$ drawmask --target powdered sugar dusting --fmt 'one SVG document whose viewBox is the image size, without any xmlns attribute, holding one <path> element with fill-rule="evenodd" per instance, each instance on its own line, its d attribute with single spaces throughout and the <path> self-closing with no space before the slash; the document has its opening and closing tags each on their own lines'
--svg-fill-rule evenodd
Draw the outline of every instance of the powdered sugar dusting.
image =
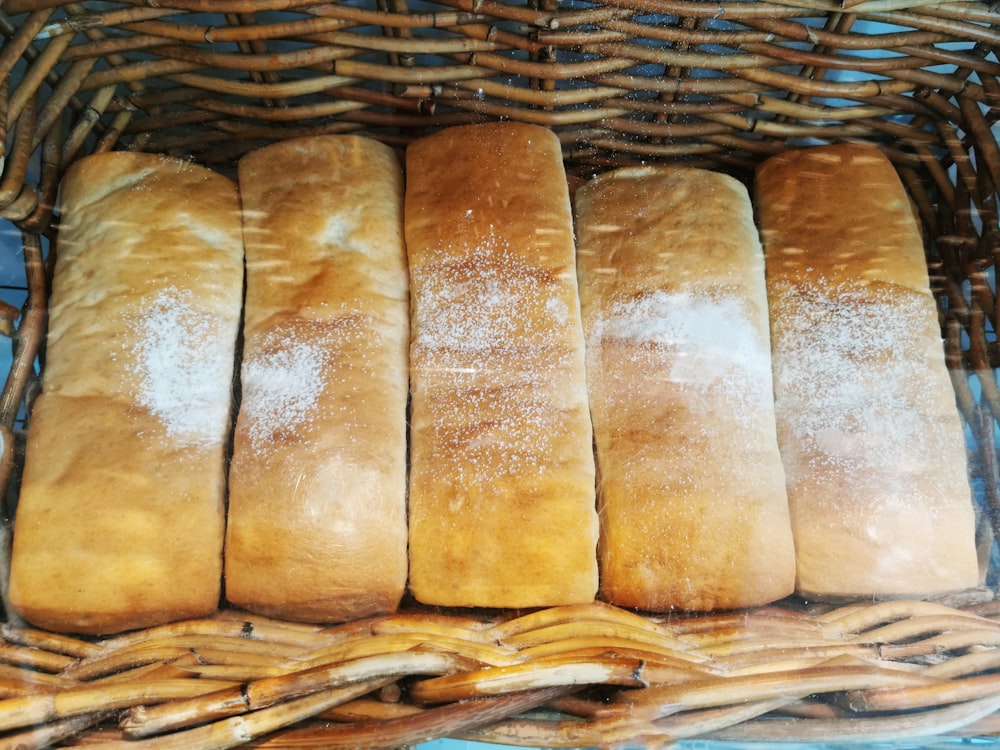
<svg viewBox="0 0 1000 750">
<path fill-rule="evenodd" d="M 496 348 L 509 349 L 520 344 L 541 343 L 552 338 L 548 329 L 540 336 L 532 336 L 522 323 L 534 316 L 550 320 L 553 325 L 566 325 L 569 316 L 566 304 L 547 293 L 557 282 L 551 275 L 530 267 L 501 251 L 497 253 L 484 252 L 460 261 L 439 263 L 415 270 L 414 276 L 420 290 L 420 303 L 414 312 L 418 346 L 439 351 L 446 356 L 448 352 L 481 352 Z"/>
<path fill-rule="evenodd" d="M 371 346 L 375 333 L 362 325 L 357 316 L 350 315 L 325 322 L 300 322 L 281 326 L 266 333 L 245 355 L 241 376 L 243 395 L 240 418 L 245 420 L 251 448 L 260 453 L 271 443 L 292 437 L 303 441 L 305 429 L 315 422 L 319 401 L 330 380 L 328 374 L 341 349 L 367 336 Z"/>
<path fill-rule="evenodd" d="M 746 306 L 735 297 L 705 292 L 657 290 L 640 296 L 617 301 L 606 315 L 592 323 L 588 334 L 588 358 L 600 356 L 602 341 L 620 341 L 629 344 L 627 349 L 629 362 L 651 377 L 666 378 L 697 407 L 697 401 L 719 404 L 740 426 L 751 427 L 761 410 L 770 406 L 772 398 L 770 352 L 767 342 L 749 319 Z M 626 398 L 635 399 L 642 390 L 643 382 L 628 383 Z M 590 370 L 597 373 L 600 369 L 594 361 Z"/>
<path fill-rule="evenodd" d="M 124 369 L 136 380 L 136 403 L 146 409 L 160 421 L 170 436 L 185 446 L 209 446 L 221 444 L 226 436 L 231 400 L 232 349 L 219 341 L 219 326 L 215 316 L 194 306 L 190 290 L 163 289 L 139 311 L 129 316 L 126 323 L 137 334 L 129 352 L 132 363 Z"/>
<path fill-rule="evenodd" d="M 548 272 L 527 265 L 495 239 L 464 260 L 445 259 L 414 269 L 413 284 L 415 299 L 411 364 L 422 395 L 415 400 L 415 407 L 430 418 L 435 461 L 450 462 L 460 474 L 470 469 L 475 475 L 458 481 L 488 481 L 502 476 L 545 472 L 552 464 L 552 435 L 576 429 L 565 420 L 572 420 L 578 391 L 573 384 L 582 371 L 580 353 L 572 347 L 573 318 L 565 297 L 565 281 Z"/>
<path fill-rule="evenodd" d="M 245 362 L 242 378 L 251 445 L 257 449 L 279 429 L 286 426 L 291 429 L 305 421 L 315 407 L 322 390 L 322 374 L 328 354 L 311 343 L 292 342 L 287 347 L 259 355 Z"/>
<path fill-rule="evenodd" d="M 778 410 L 787 425 L 788 437 L 782 442 L 791 480 L 816 471 L 831 473 L 853 484 L 874 502 L 886 501 L 899 495 L 902 478 L 924 471 L 934 460 L 932 442 L 939 431 L 928 424 L 917 402 L 939 386 L 913 345 L 927 313 L 915 298 L 876 292 L 876 288 L 829 287 L 821 282 L 785 296 L 777 296 L 774 304 L 782 326 L 775 338 L 775 378 Z M 795 307 L 783 315 L 786 305 Z"/>
</svg>

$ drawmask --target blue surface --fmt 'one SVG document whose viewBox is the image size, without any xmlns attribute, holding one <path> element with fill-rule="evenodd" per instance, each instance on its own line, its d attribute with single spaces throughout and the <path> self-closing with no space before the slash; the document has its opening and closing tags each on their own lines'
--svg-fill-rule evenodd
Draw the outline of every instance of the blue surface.
<svg viewBox="0 0 1000 750">
<path fill-rule="evenodd" d="M 667 745 L 670 750 L 762 750 L 772 746 L 780 750 L 986 750 L 1000 747 L 1000 739 L 984 739 L 970 738 L 945 740 L 930 738 L 926 740 L 917 740 L 895 743 L 821 743 L 815 744 L 793 743 L 747 743 L 704 740 L 685 740 Z M 416 745 L 421 750 L 506 750 L 508 746 L 472 742 L 461 740 L 442 739 Z"/>
<path fill-rule="evenodd" d="M 20 232 L 8 221 L 0 219 L 0 300 L 20 308 L 26 299 L 25 282 L 25 274 L 23 264 L 23 253 Z M 10 369 L 12 361 L 10 341 L 0 336 L 0 383 L 4 382 Z"/>
<path fill-rule="evenodd" d="M 25 295 L 24 291 L 25 277 L 23 266 L 23 257 L 20 232 L 8 221 L 0 219 L 0 299 L 19 306 L 23 302 Z"/>
</svg>

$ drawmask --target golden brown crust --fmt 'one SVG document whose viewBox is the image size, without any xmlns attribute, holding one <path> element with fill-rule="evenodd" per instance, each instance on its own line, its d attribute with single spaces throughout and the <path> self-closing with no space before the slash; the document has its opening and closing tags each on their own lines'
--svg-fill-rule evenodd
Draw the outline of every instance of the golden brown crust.
<svg viewBox="0 0 1000 750">
<path fill-rule="evenodd" d="M 241 407 L 234 438 L 226 554 L 226 588 L 228 601 L 251 610 L 288 619 L 315 621 L 350 620 L 395 609 L 403 593 L 407 576 L 405 495 L 408 320 L 408 280 L 402 234 L 402 168 L 391 149 L 377 141 L 354 136 L 327 136 L 276 143 L 243 157 L 238 168 L 246 219 L 247 289 Z"/>
<path fill-rule="evenodd" d="M 13 607 L 29 621 L 47 629 L 105 634 L 210 613 L 217 607 L 220 590 L 224 512 L 224 448 L 229 434 L 232 375 L 242 290 L 242 244 L 238 196 L 233 182 L 200 167 L 169 158 L 143 154 L 113 153 L 90 156 L 71 167 L 63 183 L 60 239 L 52 295 L 44 391 L 35 404 L 15 531 L 10 598 Z"/>
<path fill-rule="evenodd" d="M 974 519 L 962 429 L 943 355 L 936 305 L 930 292 L 921 238 L 903 187 L 890 162 L 874 146 L 842 145 L 785 153 L 764 163 L 757 172 L 756 197 L 765 249 L 771 313 L 779 442 L 785 462 L 798 559 L 798 592 L 808 596 L 921 595 L 975 586 L 979 578 L 974 542 Z"/>
<path fill-rule="evenodd" d="M 733 178 L 702 170 L 650 167 L 622 169 L 597 178 L 576 192 L 580 291 L 587 348 L 588 377 L 600 479 L 602 597 L 616 604 L 650 610 L 734 608 L 762 604 L 793 593 L 794 557 L 783 472 L 775 434 L 763 260 L 746 189 Z"/>
<path fill-rule="evenodd" d="M 504 123 L 450 129 L 411 144 L 407 153 L 406 235 L 412 282 L 410 539 L 411 591 L 422 602 L 451 606 L 530 607 L 592 600 L 597 587 L 594 469 L 568 191 L 558 140 L 550 130 L 535 126 Z"/>
</svg>

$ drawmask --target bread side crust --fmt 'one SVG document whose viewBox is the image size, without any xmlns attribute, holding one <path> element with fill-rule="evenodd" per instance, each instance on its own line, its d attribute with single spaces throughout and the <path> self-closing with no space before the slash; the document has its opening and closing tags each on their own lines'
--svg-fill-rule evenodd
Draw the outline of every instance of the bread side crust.
<svg viewBox="0 0 1000 750">
<path fill-rule="evenodd" d="M 408 278 L 402 232 L 402 168 L 393 150 L 375 140 L 354 136 L 325 136 L 281 142 L 246 155 L 239 164 L 247 249 L 247 287 L 241 405 L 234 438 L 226 553 L 226 591 L 229 602 L 265 614 L 303 621 L 345 621 L 396 609 L 406 584 L 406 413 L 408 382 Z"/>
<path fill-rule="evenodd" d="M 704 170 L 649 167 L 616 170 L 595 179 L 576 192 L 580 290 L 587 345 L 588 377 L 600 479 L 602 597 L 615 604 L 650 610 L 731 608 L 758 605 L 793 593 L 794 555 L 782 465 L 776 441 L 763 258 L 746 189 L 733 178 Z"/>
<path fill-rule="evenodd" d="M 102 634 L 213 613 L 219 602 L 224 518 L 224 450 L 229 434 L 232 376 L 242 292 L 243 253 L 238 196 L 233 182 L 208 170 L 165 156 L 108 152 L 74 163 L 62 183 L 60 232 L 51 303 L 44 391 L 35 405 L 14 535 L 10 597 L 12 606 L 31 623 L 50 630 Z"/>
<path fill-rule="evenodd" d="M 511 122 L 449 129 L 409 145 L 407 157 L 406 235 L 412 282 L 410 538 L 411 590 L 419 601 L 446 606 L 529 607 L 592 601 L 597 587 L 594 467 L 569 196 L 558 140 L 550 130 Z"/>
<path fill-rule="evenodd" d="M 974 518 L 962 428 L 945 363 L 935 301 L 930 292 L 921 236 L 902 185 L 890 161 L 873 146 L 847 144 L 784 153 L 767 161 L 758 169 L 755 194 L 765 252 L 771 314 L 778 434 L 786 469 L 798 561 L 798 592 L 811 597 L 917 596 L 975 586 L 980 581 L 974 541 Z"/>
</svg>

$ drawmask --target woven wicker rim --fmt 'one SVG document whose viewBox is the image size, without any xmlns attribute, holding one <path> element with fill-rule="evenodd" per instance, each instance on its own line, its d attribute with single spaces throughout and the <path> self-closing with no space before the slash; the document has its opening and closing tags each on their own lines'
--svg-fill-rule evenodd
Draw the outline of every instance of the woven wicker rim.
<svg viewBox="0 0 1000 750">
<path fill-rule="evenodd" d="M 469 0 L 379 0 L 346 4 L 193 0 L 59 3 L 52 0 L 8 0 L 0 5 L 0 143 L 5 144 L 0 182 L 0 214 L 22 237 L 27 301 L 21 310 L 0 305 L 0 330 L 14 337 L 15 358 L 0 400 L 0 484 L 17 486 L 27 408 L 39 386 L 34 364 L 44 337 L 48 269 L 44 250 L 56 237 L 55 201 L 59 177 L 82 154 L 121 148 L 173 153 L 228 172 L 240 155 L 264 143 L 300 135 L 347 132 L 371 135 L 398 147 L 437 128 L 503 117 L 550 126 L 560 137 L 572 178 L 646 161 L 705 166 L 746 178 L 759 160 L 787 148 L 852 139 L 876 143 L 893 159 L 920 213 L 958 404 L 972 434 L 971 472 L 983 501 L 983 538 L 1000 534 L 997 438 L 1000 415 L 994 269 L 1000 249 L 998 222 L 1000 83 L 1000 11 L 980 2 L 780 0 L 776 2 Z M 526 613 L 439 612 L 412 607 L 396 615 L 324 629 L 232 613 L 98 641 L 46 634 L 8 622 L 0 646 L 0 726 L 5 743 L 42 748 L 64 740 L 164 747 L 400 745 L 440 736 L 551 746 L 655 744 L 690 736 L 771 742 L 984 735 L 1000 732 L 1000 611 L 991 589 L 940 602 L 859 602 L 831 610 L 790 602 L 757 610 L 709 616 L 647 617 L 599 604 Z"/>
</svg>

